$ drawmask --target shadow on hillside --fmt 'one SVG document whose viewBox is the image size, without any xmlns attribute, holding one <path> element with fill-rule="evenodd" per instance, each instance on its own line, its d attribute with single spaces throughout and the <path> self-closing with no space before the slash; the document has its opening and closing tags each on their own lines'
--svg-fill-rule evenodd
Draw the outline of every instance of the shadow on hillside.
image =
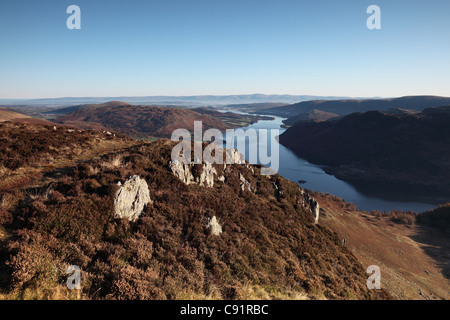
<svg viewBox="0 0 450 320">
<path fill-rule="evenodd" d="M 439 229 L 418 224 L 418 231 L 416 235 L 411 238 L 420 244 L 424 244 L 422 248 L 426 254 L 432 258 L 437 264 L 445 278 L 450 280 L 450 233 Z"/>
<path fill-rule="evenodd" d="M 10 258 L 9 257 L 8 251 L 6 247 L 7 242 L 6 239 L 0 239 L 0 294 L 5 293 L 7 292 L 10 286 L 11 274 L 11 269 L 6 265 L 6 261 Z"/>
</svg>

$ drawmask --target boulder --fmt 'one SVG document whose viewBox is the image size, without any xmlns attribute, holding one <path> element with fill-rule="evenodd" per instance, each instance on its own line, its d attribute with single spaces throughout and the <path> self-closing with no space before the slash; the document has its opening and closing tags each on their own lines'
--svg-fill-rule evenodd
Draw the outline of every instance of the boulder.
<svg viewBox="0 0 450 320">
<path fill-rule="evenodd" d="M 150 193 L 147 182 L 143 179 L 136 175 L 129 178 L 124 184 L 118 183 L 119 186 L 114 203 L 115 209 L 115 214 L 116 218 L 126 218 L 130 221 L 136 221 L 140 216 L 143 212 L 145 207 L 151 202 Z"/>
<path fill-rule="evenodd" d="M 195 162 L 190 164 L 182 163 L 177 161 L 169 162 L 169 168 L 175 176 L 177 176 L 181 181 L 187 185 L 192 184 L 196 184 L 210 188 L 214 187 L 215 177 L 216 175 L 218 180 L 224 183 L 226 179 L 224 174 L 225 174 L 227 166 L 227 161 L 230 161 L 235 164 L 245 165 L 254 175 L 255 172 L 253 168 L 245 162 L 245 156 L 234 149 L 225 149 L 226 156 L 226 160 L 223 167 L 223 171 L 219 169 L 220 173 L 211 163 L 203 163 L 201 174 L 196 170 L 192 170 Z M 250 183 L 240 174 L 241 188 L 243 191 L 247 190 L 252 192 Z M 196 159 L 198 163 L 200 159 Z"/>
<path fill-rule="evenodd" d="M 204 163 L 202 168 L 202 172 L 200 176 L 194 177 L 191 170 L 193 165 L 176 162 L 170 162 L 169 165 L 170 169 L 174 175 L 178 177 L 181 181 L 187 185 L 192 184 L 199 184 L 200 186 L 204 186 L 212 188 L 214 185 L 214 175 L 217 175 L 217 172 L 213 165 L 209 163 Z"/>
<path fill-rule="evenodd" d="M 222 230 L 222 226 L 219 224 L 217 219 L 216 216 L 211 217 L 213 218 L 208 219 L 207 228 L 210 229 L 212 235 L 218 236 L 223 232 Z"/>
</svg>

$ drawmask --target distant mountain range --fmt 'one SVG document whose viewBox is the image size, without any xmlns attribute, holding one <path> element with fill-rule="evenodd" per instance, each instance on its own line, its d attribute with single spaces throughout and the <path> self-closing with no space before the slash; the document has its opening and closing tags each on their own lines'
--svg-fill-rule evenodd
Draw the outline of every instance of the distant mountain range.
<svg viewBox="0 0 450 320">
<path fill-rule="evenodd" d="M 450 105 L 450 97 L 428 96 L 407 96 L 405 97 L 386 99 L 344 99 L 328 101 L 329 100 L 319 100 L 307 101 L 285 106 L 264 110 L 264 113 L 288 118 L 296 116 L 303 113 L 310 113 L 315 110 L 319 110 L 324 112 L 333 113 L 341 116 L 350 114 L 356 112 L 364 112 L 373 110 L 377 110 L 381 111 L 395 108 L 399 108 L 411 110 L 421 111 L 426 108 Z"/>
<path fill-rule="evenodd" d="M 210 105 L 248 104 L 273 102 L 290 104 L 305 101 L 322 99 L 320 100 L 342 99 L 345 97 L 336 97 L 332 96 L 326 97 L 322 96 L 302 95 L 276 95 L 254 94 L 246 95 L 207 95 L 185 96 L 155 96 L 133 97 L 71 97 L 59 98 L 37 99 L 0 99 L 0 104 L 5 105 L 64 105 L 87 104 L 94 104 L 103 103 L 106 101 L 122 101 L 133 104 L 152 104 L 175 105 L 193 106 Z"/>
</svg>

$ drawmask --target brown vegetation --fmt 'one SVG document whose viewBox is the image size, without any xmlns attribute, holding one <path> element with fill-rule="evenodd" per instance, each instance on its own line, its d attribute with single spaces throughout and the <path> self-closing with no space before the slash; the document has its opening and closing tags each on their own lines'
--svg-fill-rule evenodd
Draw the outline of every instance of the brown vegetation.
<svg viewBox="0 0 450 320">
<path fill-rule="evenodd" d="M 261 176 L 257 166 L 254 174 L 244 166 L 227 166 L 224 184 L 217 180 L 214 188 L 184 184 L 169 171 L 168 165 L 173 142 L 163 141 L 138 145 L 125 150 L 104 155 L 100 158 L 79 162 L 51 180 L 43 180 L 35 186 L 24 186 L 16 192 L 2 192 L 2 225 L 10 236 L 2 245 L 4 262 L 0 271 L 9 275 L 2 288 L 8 298 L 37 298 L 74 297 L 63 288 L 68 265 L 79 265 L 82 270 L 82 297 L 90 299 L 182 299 L 187 297 L 208 298 L 243 299 L 253 295 L 266 298 L 288 297 L 297 298 L 360 299 L 389 298 L 386 292 L 369 291 L 366 286 L 367 275 L 359 262 L 334 233 L 322 226 L 316 226 L 310 212 L 300 204 L 302 196 L 297 185 L 278 176 L 270 177 Z M 118 183 L 133 175 L 138 175 L 148 183 L 153 204 L 148 206 L 139 220 L 134 223 L 114 218 L 113 202 Z M 224 228 L 221 236 L 213 236 L 206 227 L 206 218 L 216 216 Z M 239 173 L 249 181 L 255 193 L 241 190 Z M 273 181 L 284 191 L 279 200 L 274 196 Z M 50 152 L 49 140 L 43 150 L 35 146 L 36 151 L 43 155 Z M 77 132 L 80 142 L 95 132 Z M 38 140 L 29 139 L 29 149 Z M 196 168 L 195 174 L 201 174 L 201 168 Z M 26 163 L 33 163 L 36 159 L 32 157 Z M 26 152 L 18 143 L 17 149 Z M 12 131 L 25 129 L 10 127 Z"/>
</svg>

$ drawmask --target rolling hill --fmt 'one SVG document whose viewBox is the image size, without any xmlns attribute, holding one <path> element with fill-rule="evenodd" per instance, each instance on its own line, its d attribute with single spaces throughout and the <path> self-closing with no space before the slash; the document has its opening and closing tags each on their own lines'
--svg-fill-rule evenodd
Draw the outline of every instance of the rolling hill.
<svg viewBox="0 0 450 320">
<path fill-rule="evenodd" d="M 327 228 L 315 224 L 307 194 L 295 184 L 277 175 L 269 177 L 260 175 L 260 167 L 247 165 L 214 165 L 214 171 L 205 172 L 205 164 L 191 167 L 195 180 L 209 174 L 214 184 L 208 186 L 195 183 L 185 184 L 171 168 L 170 157 L 174 142 L 162 139 L 155 142 L 139 142 L 102 131 L 81 131 L 63 128 L 8 123 L 0 129 L 7 140 L 0 140 L 0 149 L 9 150 L 0 161 L 4 165 L 16 159 L 25 160 L 7 168 L 24 176 L 30 166 L 36 169 L 20 184 L 15 183 L 0 192 L 0 297 L 7 299 L 76 299 L 77 295 L 64 287 L 68 265 L 78 265 L 83 271 L 83 289 L 80 293 L 82 299 L 363 299 L 390 299 L 390 294 L 384 290 L 371 291 L 366 287 L 366 271 L 349 249 L 342 246 L 339 238 Z M 130 177 L 140 177 L 151 198 L 136 221 L 117 216 L 116 201 L 124 181 L 129 181 Z M 210 230 L 211 221 L 218 225 L 216 234 Z M 102 140 L 104 151 L 94 149 Z M 133 208 L 138 198 L 132 197 Z"/>
<path fill-rule="evenodd" d="M 224 130 L 231 127 L 221 120 L 209 115 L 196 112 L 189 109 L 168 107 L 141 106 L 137 106 L 122 102 L 115 101 L 96 105 L 87 105 L 70 107 L 71 113 L 64 114 L 54 119 L 55 122 L 85 129 L 107 129 L 122 133 L 134 138 L 141 139 L 147 139 L 155 137 L 170 137 L 172 133 L 175 129 L 183 128 L 193 131 L 194 125 L 194 121 L 202 121 L 204 130 L 211 128 L 216 128 L 220 130 Z"/>
<path fill-rule="evenodd" d="M 301 113 L 293 117 L 287 119 L 282 122 L 287 126 L 291 126 L 301 121 L 312 121 L 319 122 L 328 120 L 340 116 L 334 113 L 326 112 L 320 110 L 314 109 L 313 111 L 304 113 Z"/>
<path fill-rule="evenodd" d="M 3 122 L 9 121 L 19 123 L 39 124 L 50 125 L 55 125 L 59 126 L 60 125 L 47 120 L 34 117 L 20 113 L 19 113 L 8 108 L 6 108 L 0 107 L 0 123 Z"/>
<path fill-rule="evenodd" d="M 30 119 L 31 117 L 15 112 L 9 109 L 0 107 L 0 122 L 8 121 L 12 121 L 20 119 Z"/>
</svg>

